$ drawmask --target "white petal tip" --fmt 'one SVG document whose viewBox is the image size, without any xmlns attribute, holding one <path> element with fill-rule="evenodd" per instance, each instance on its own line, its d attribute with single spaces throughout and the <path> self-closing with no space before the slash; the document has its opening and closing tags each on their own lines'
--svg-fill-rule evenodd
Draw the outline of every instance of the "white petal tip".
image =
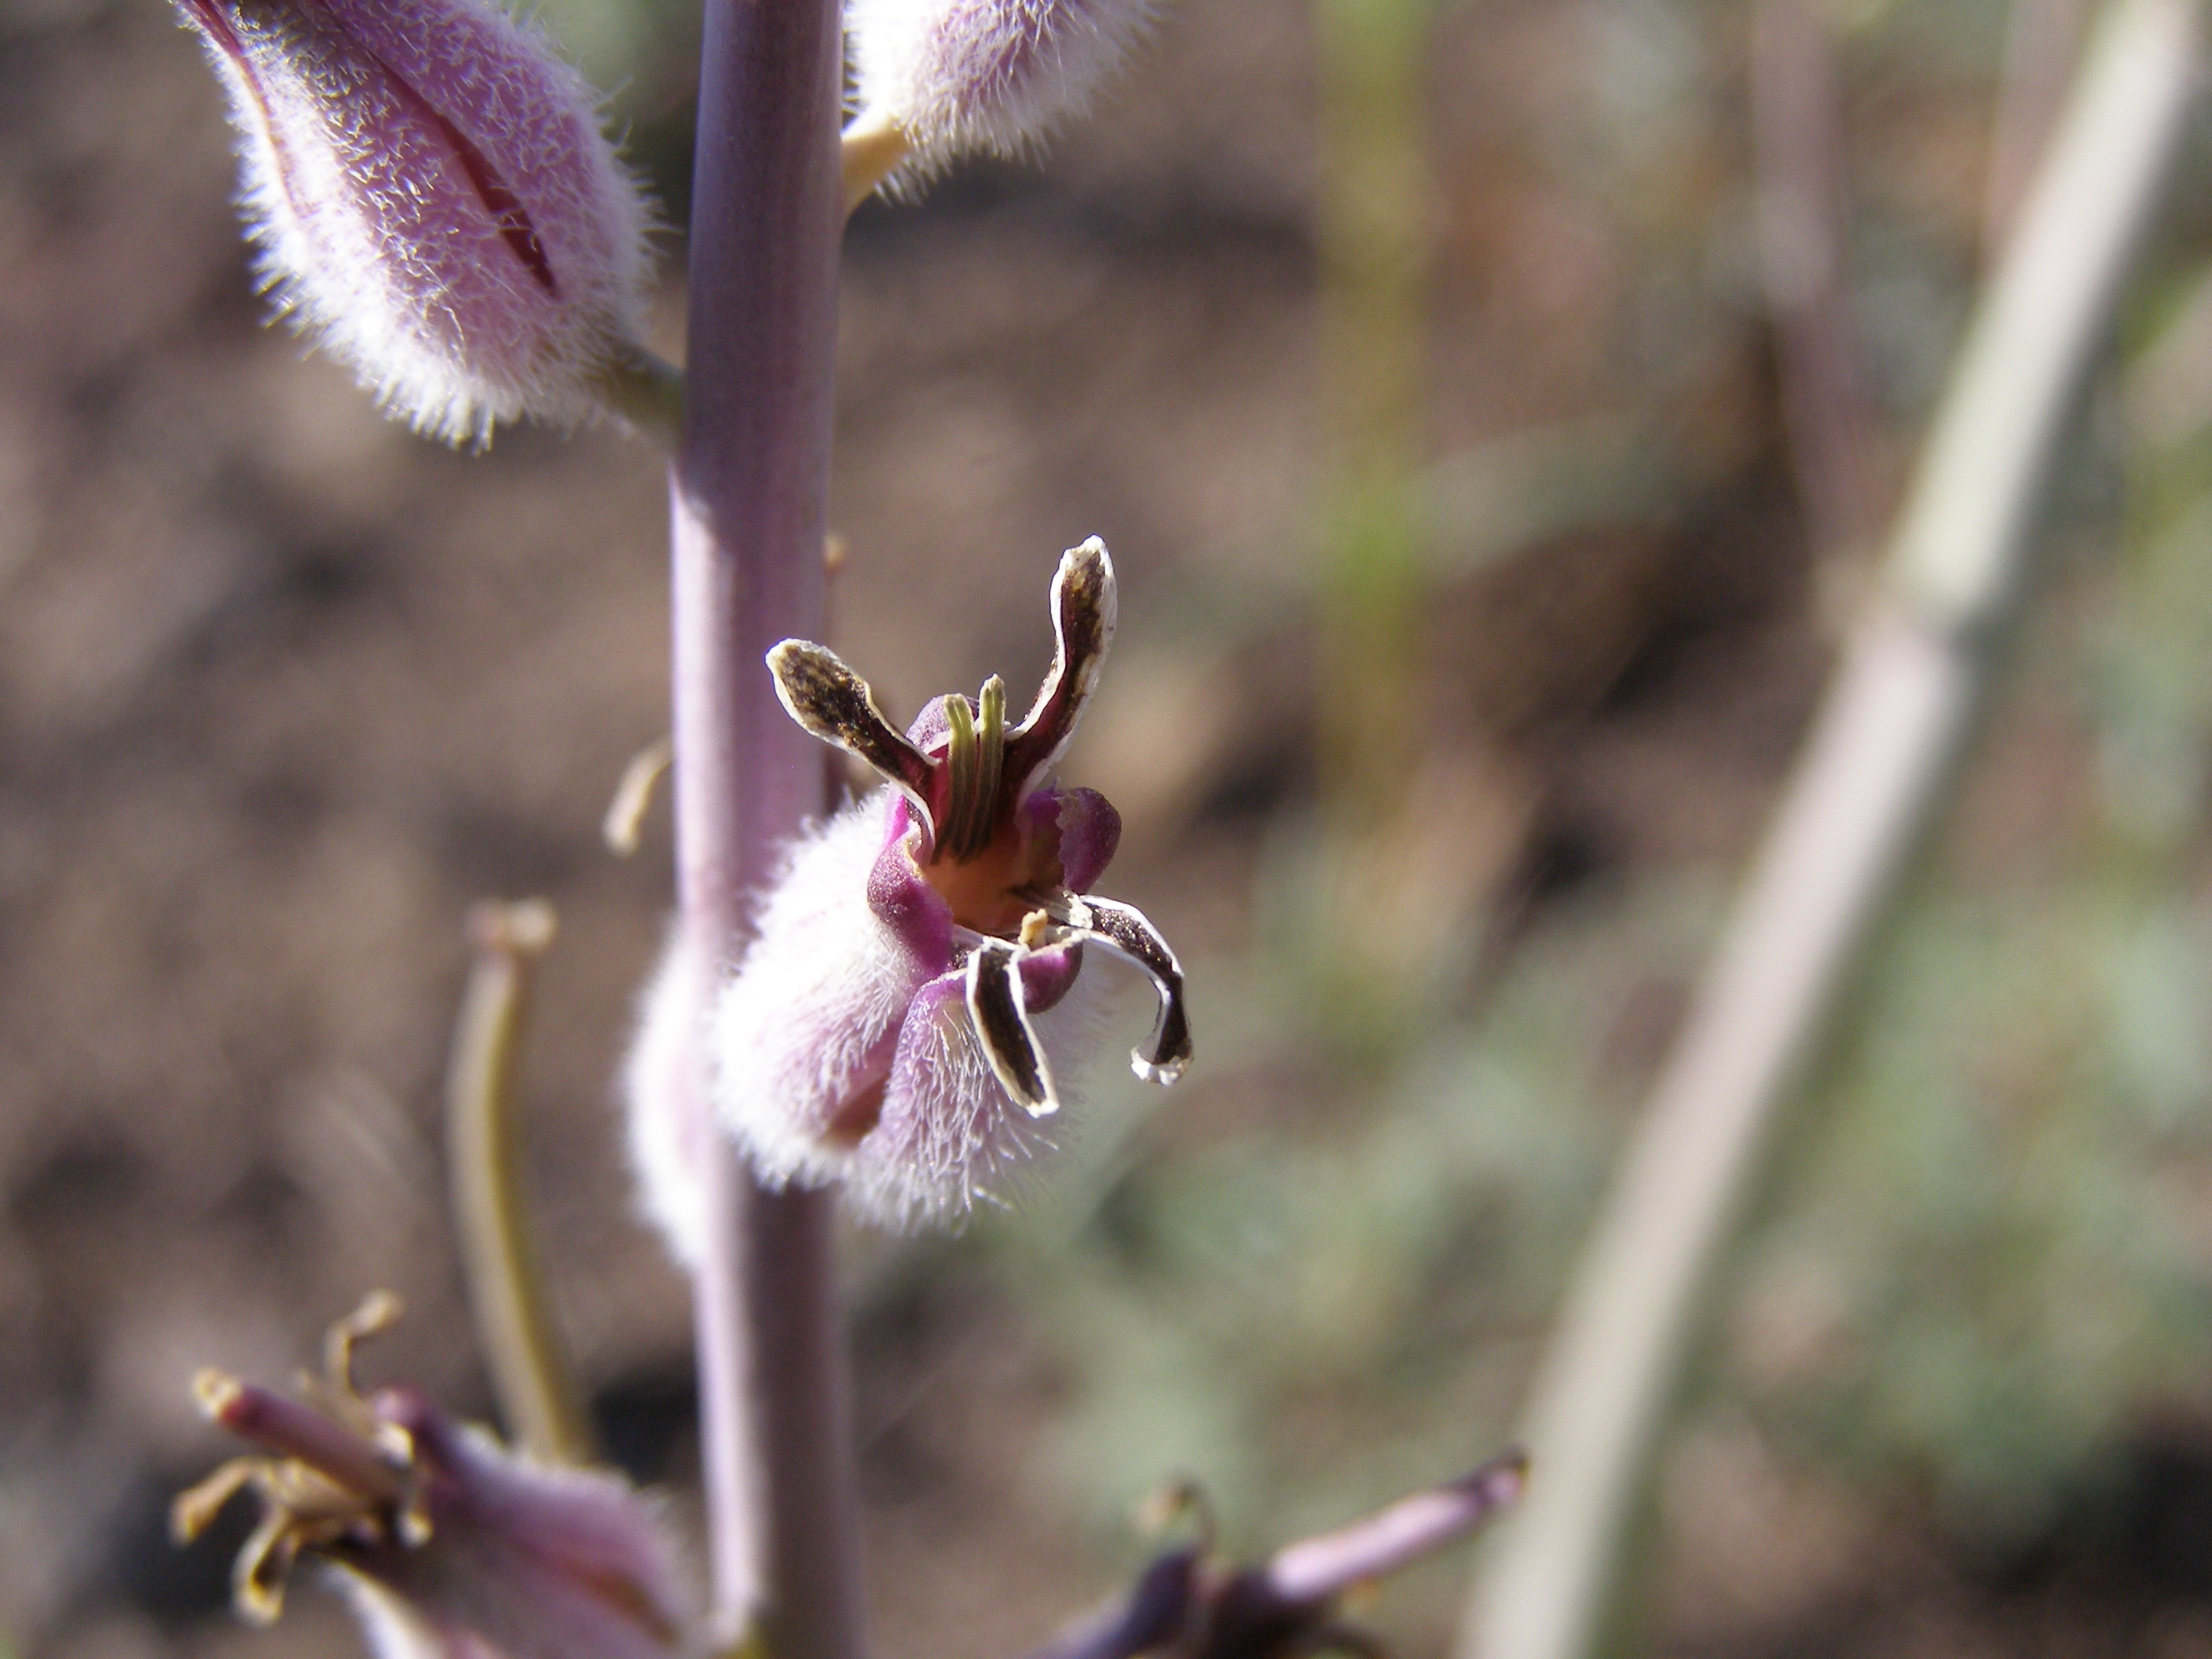
<svg viewBox="0 0 2212 1659">
<path fill-rule="evenodd" d="M 1188 1060 L 1180 1060 L 1158 1064 L 1148 1061 L 1140 1053 L 1133 1052 L 1131 1063 L 1133 1074 L 1141 1080 L 1168 1086 L 1180 1080 L 1187 1068 Z"/>
</svg>

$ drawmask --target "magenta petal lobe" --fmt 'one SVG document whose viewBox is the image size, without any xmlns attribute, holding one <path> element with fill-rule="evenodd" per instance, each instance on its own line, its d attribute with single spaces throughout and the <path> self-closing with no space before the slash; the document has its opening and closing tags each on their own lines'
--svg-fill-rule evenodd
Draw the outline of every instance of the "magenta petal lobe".
<svg viewBox="0 0 2212 1659">
<path fill-rule="evenodd" d="M 1121 828 L 1121 816 L 1103 795 L 1090 789 L 1073 788 L 1060 792 L 1056 817 L 1064 884 L 1073 893 L 1086 894 L 1109 866 L 1118 848 Z"/>
</svg>

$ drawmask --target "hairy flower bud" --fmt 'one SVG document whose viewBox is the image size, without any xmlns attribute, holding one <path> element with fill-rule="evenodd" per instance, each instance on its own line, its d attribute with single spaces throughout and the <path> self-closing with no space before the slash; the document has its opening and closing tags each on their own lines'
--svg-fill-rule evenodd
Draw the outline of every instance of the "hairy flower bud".
<svg viewBox="0 0 2212 1659">
<path fill-rule="evenodd" d="M 848 0 L 848 30 L 854 57 L 861 121 L 896 129 L 907 146 L 906 172 L 927 173 L 957 155 L 977 151 L 1017 155 L 1085 107 L 1096 88 L 1116 69 L 1151 21 L 1153 0 Z"/>
<path fill-rule="evenodd" d="M 262 1520 L 237 1560 L 234 1585 L 239 1610 L 259 1623 L 276 1617 L 290 1568 L 303 1556 L 331 1568 L 356 1607 L 380 1659 L 689 1659 L 701 1650 L 696 1610 L 659 1515 L 613 1472 L 544 1466 L 510 1453 L 481 1431 L 455 1424 L 417 1389 L 397 1384 L 363 1395 L 352 1380 L 352 1346 L 397 1316 L 397 1302 L 379 1295 L 331 1330 L 329 1368 L 313 1407 L 216 1372 L 203 1373 L 197 1391 L 209 1416 L 258 1449 L 260 1455 L 234 1460 L 176 1501 L 172 1521 L 180 1540 L 196 1537 L 236 1492 L 250 1489 L 262 1498 Z"/>
<path fill-rule="evenodd" d="M 587 417 L 602 405 L 598 383 L 641 337 L 646 264 L 643 198 L 599 130 L 594 94 L 540 40 L 489 0 L 174 0 L 185 21 L 200 34 L 225 86 L 239 137 L 243 201 L 263 282 L 293 319 L 349 368 L 392 413 L 447 441 L 484 441 L 495 422 L 529 414 L 566 422 Z"/>
<path fill-rule="evenodd" d="M 677 1098 L 684 1044 L 703 1043 L 713 1106 L 762 1179 L 775 1184 L 842 1180 L 860 1209 L 894 1225 L 964 1212 L 1042 1143 L 1036 1125 L 1063 1104 L 1062 1080 L 1094 1043 L 1098 1024 L 1081 971 L 1087 956 L 1103 952 L 1133 963 L 1154 982 L 1158 1010 L 1152 1034 L 1133 1055 L 1138 1075 L 1165 1085 L 1180 1076 L 1192 1052 L 1179 963 L 1152 924 L 1135 908 L 1089 893 L 1115 852 L 1120 819 L 1101 795 L 1058 786 L 1050 775 L 1096 683 L 1115 625 L 1115 582 L 1107 550 L 1095 538 L 1065 555 L 1052 587 L 1058 652 L 1034 705 L 1018 726 L 1007 722 L 1004 685 L 994 677 L 975 704 L 959 694 L 935 700 L 906 734 L 890 725 L 864 681 L 822 646 L 787 640 L 768 659 L 786 707 L 806 730 L 860 757 L 890 782 L 800 836 L 758 907 L 755 936 L 729 981 L 714 988 L 679 943 L 663 961 L 628 1073 L 634 1155 L 647 1185 L 647 1205 L 682 1259 L 696 1258 L 697 1200 Z"/>
</svg>

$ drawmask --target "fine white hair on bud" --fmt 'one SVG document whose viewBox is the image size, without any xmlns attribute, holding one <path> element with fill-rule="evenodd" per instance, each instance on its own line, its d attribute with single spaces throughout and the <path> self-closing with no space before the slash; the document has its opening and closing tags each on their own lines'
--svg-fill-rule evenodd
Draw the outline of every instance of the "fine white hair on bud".
<svg viewBox="0 0 2212 1659">
<path fill-rule="evenodd" d="M 847 27 L 854 54 L 860 119 L 895 126 L 908 147 L 902 178 L 927 175 L 958 155 L 977 151 L 1018 155 L 1042 140 L 1063 120 L 1083 111 L 1097 88 L 1117 69 L 1151 23 L 1154 0 L 848 0 Z"/>
<path fill-rule="evenodd" d="M 495 423 L 528 415 L 569 423 L 589 418 L 604 408 L 603 380 L 642 337 L 648 214 L 642 195 L 600 130 L 597 96 L 540 37 L 489 0 L 174 0 L 183 20 L 199 34 L 227 91 L 241 161 L 241 202 L 258 255 L 258 275 L 285 314 L 353 371 L 387 410 L 427 434 L 452 442 L 485 442 Z"/>
</svg>

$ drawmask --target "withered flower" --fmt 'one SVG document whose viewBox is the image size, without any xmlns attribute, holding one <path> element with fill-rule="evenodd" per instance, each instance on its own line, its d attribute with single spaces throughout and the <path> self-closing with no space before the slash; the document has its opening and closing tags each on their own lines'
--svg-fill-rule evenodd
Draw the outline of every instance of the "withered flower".
<svg viewBox="0 0 2212 1659">
<path fill-rule="evenodd" d="M 1133 1659 L 1157 1653 L 1177 1659 L 1293 1659 L 1322 1651 L 1380 1655 L 1376 1638 L 1341 1619 L 1340 1605 L 1346 1594 L 1390 1575 L 1471 1534 L 1518 1501 L 1527 1477 L 1527 1459 L 1516 1450 L 1500 1456 L 1454 1481 L 1418 1492 L 1338 1530 L 1286 1546 L 1262 1565 L 1234 1569 L 1214 1559 L 1205 1525 L 1196 1542 L 1163 1552 L 1148 1563 L 1123 1599 L 1038 1649 L 1029 1659 Z M 1194 1491 L 1177 1492 L 1178 1506 L 1204 1508 Z"/>
<path fill-rule="evenodd" d="M 380 1294 L 331 1329 L 325 1377 L 313 1382 L 315 1403 L 303 1403 L 215 1371 L 203 1372 L 195 1390 L 210 1418 L 261 1449 L 231 1462 L 175 1501 L 172 1528 L 188 1542 L 242 1489 L 259 1496 L 263 1516 L 234 1565 L 234 1601 L 244 1615 L 264 1625 L 278 1616 L 289 1571 L 303 1559 L 332 1569 L 382 1659 L 682 1659 L 696 1652 L 697 1618 L 673 1546 L 652 1506 L 612 1472 L 544 1467 L 506 1450 L 484 1431 L 454 1423 L 418 1389 L 398 1384 L 363 1395 L 353 1380 L 353 1346 L 397 1317 L 397 1300 Z"/>
</svg>

